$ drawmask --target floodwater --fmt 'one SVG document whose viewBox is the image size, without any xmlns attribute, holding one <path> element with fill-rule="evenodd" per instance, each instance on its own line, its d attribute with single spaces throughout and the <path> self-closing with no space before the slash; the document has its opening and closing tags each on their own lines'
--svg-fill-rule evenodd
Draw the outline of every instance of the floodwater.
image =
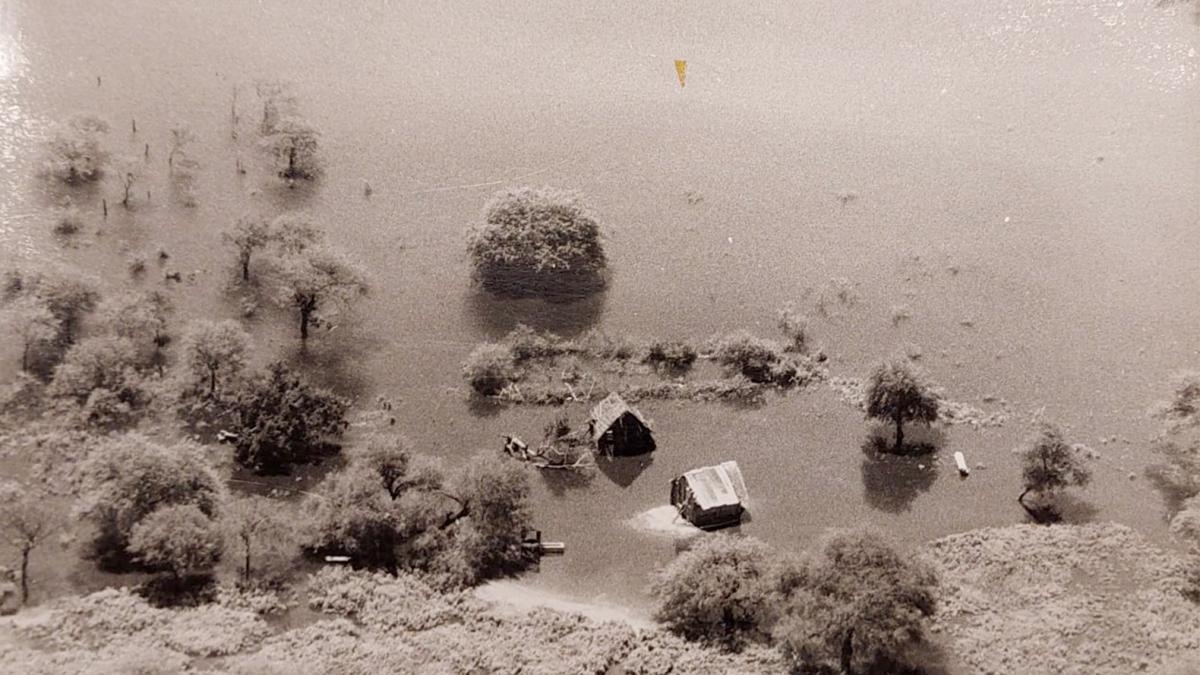
<svg viewBox="0 0 1200 675">
<path fill-rule="evenodd" d="M 169 267 L 195 276 L 174 291 L 182 317 L 238 315 L 224 288 L 231 259 L 219 232 L 245 210 L 307 209 L 370 273 L 373 293 L 300 355 L 293 323 L 269 312 L 250 322 L 260 362 L 282 354 L 366 405 L 379 395 L 394 399 L 399 423 L 423 450 L 453 459 L 498 447 L 501 433 L 535 440 L 554 410 L 472 407 L 458 365 L 477 341 L 498 337 L 520 321 L 572 334 L 594 326 L 612 334 L 698 338 L 743 327 L 771 335 L 775 310 L 789 300 L 808 308 L 835 375 L 862 376 L 874 360 L 902 349 L 913 350 L 951 398 L 993 410 L 983 396 L 1008 400 L 1013 420 L 999 430 L 950 429 L 938 458 L 877 464 L 860 452 L 871 427 L 826 389 L 774 399 L 759 409 L 652 401 L 641 406 L 655 424 L 659 446 L 650 463 L 610 466 L 570 485 L 537 483 L 535 512 L 546 537 L 568 547 L 524 582 L 575 596 L 645 606 L 646 574 L 675 554 L 673 539 L 631 528 L 630 519 L 667 502 L 669 478 L 689 468 L 736 458 L 753 495 L 753 518 L 741 530 L 779 546 L 803 549 L 825 528 L 871 523 L 907 546 L 970 528 L 1020 522 L 1019 473 L 1012 453 L 1036 410 L 1103 454 L 1086 497 L 1098 518 L 1124 522 L 1162 541 L 1164 507 L 1140 475 L 1155 426 L 1144 414 L 1176 369 L 1200 366 L 1200 110 L 1196 78 L 1200 32 L 1189 4 L 1146 0 L 1067 2 L 762 3 L 755 9 L 710 1 L 661 6 L 641 2 L 481 4 L 365 2 L 348 11 L 326 1 L 52 3 L 6 0 L 0 11 L 0 264 L 61 262 L 97 276 L 110 291 L 128 283 L 128 255 L 166 249 Z M 471 288 L 463 234 L 493 189 L 545 183 L 582 191 L 603 221 L 613 274 L 607 293 L 573 304 L 504 301 Z M 63 196 L 35 177 L 38 144 L 51 124 L 85 111 L 110 121 L 109 148 L 139 158 L 150 143 L 149 173 L 130 212 L 120 208 L 116 179 L 72 197 L 89 222 L 77 245 L 65 246 L 50 234 L 52 206 Z M 256 80 L 291 81 L 304 115 L 322 132 L 326 173 L 312 189 L 282 189 L 262 164 L 254 139 Z M 173 202 L 165 176 L 168 129 L 182 122 L 197 133 L 198 207 Z M 858 302 L 831 305 L 827 318 L 811 313 L 813 297 L 835 277 L 852 283 Z M 962 481 L 952 467 L 955 449 L 983 467 Z M 2 378 L 10 378 L 18 355 L 4 345 Z M 674 59 L 688 60 L 686 88 L 677 83 Z M 894 306 L 906 306 L 912 319 L 893 327 Z M 240 135 L 230 137 L 235 89 Z M 141 285 L 161 283 L 154 263 Z"/>
</svg>

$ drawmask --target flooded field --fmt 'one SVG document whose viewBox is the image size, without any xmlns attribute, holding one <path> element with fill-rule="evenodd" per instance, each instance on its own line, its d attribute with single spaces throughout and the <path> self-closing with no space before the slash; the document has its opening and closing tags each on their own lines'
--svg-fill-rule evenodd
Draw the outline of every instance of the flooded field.
<svg viewBox="0 0 1200 675">
<path fill-rule="evenodd" d="M 675 539 L 631 527 L 634 517 L 667 502 L 670 478 L 695 466 L 736 459 L 752 496 L 752 519 L 741 530 L 780 546 L 802 549 L 825 528 L 870 523 L 907 545 L 974 528 L 1023 522 L 1015 447 L 1038 411 L 1102 454 L 1080 518 L 1116 521 L 1165 540 L 1163 503 L 1141 476 L 1156 425 L 1145 414 L 1177 369 L 1200 365 L 1200 86 L 1200 31 L 1186 2 L 922 2 L 878 8 L 823 1 L 750 10 L 709 1 L 658 9 L 627 1 L 596 9 L 558 1 L 445 13 L 435 4 L 371 2 L 348 12 L 320 2 L 59 4 L 9 0 L 0 5 L 0 267 L 60 262 L 98 277 L 109 290 L 129 284 L 128 255 L 166 249 L 171 269 L 194 274 L 173 292 L 182 318 L 240 315 L 226 288 L 233 259 L 219 233 L 245 211 L 307 210 L 370 274 L 371 294 L 331 330 L 322 329 L 303 354 L 289 317 L 265 312 L 249 322 L 259 362 L 284 355 L 317 379 L 368 405 L 379 395 L 394 400 L 398 422 L 419 448 L 455 461 L 512 433 L 534 441 L 556 410 L 473 405 L 458 368 L 473 346 L 522 322 L 571 335 L 593 328 L 621 336 L 702 338 L 744 327 L 772 337 L 775 311 L 789 300 L 806 310 L 834 375 L 862 377 L 875 360 L 899 351 L 914 353 L 949 398 L 1011 415 L 1002 429 L 950 428 L 935 458 L 875 461 L 861 451 L 871 426 L 826 387 L 774 398 L 762 407 L 643 402 L 659 440 L 652 460 L 605 465 L 588 480 L 538 483 L 535 513 L 547 539 L 565 541 L 568 551 L 522 581 L 575 596 L 643 606 L 646 574 L 675 554 Z M 603 295 L 564 304 L 498 299 L 471 286 L 463 235 L 493 190 L 532 183 L 577 189 L 597 211 L 605 233 L 613 279 Z M 109 149 L 141 158 L 148 142 L 151 170 L 127 212 L 116 179 L 71 195 L 87 226 L 70 246 L 51 235 L 51 210 L 64 196 L 36 177 L 39 144 L 52 124 L 84 111 L 110 121 Z M 321 131 L 326 173 L 314 186 L 288 190 L 264 166 L 254 142 L 256 80 L 290 81 L 305 115 Z M 170 127 L 191 126 L 201 167 L 194 209 L 172 200 L 165 172 Z M 12 378 L 20 358 L 13 344 L 0 347 L 0 381 Z M 847 280 L 847 300 L 815 307 L 837 278 Z M 979 468 L 963 481 L 953 469 L 955 449 Z M 686 88 L 676 81 L 675 58 L 688 60 Z M 142 285 L 162 283 L 154 263 Z M 912 318 L 892 323 L 899 306 Z M 567 409 L 579 424 L 587 409 Z"/>
</svg>

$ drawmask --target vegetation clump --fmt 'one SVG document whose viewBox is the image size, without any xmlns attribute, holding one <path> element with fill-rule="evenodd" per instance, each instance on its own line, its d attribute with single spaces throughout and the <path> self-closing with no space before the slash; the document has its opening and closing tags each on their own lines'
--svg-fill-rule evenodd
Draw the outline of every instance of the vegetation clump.
<svg viewBox="0 0 1200 675">
<path fill-rule="evenodd" d="M 714 359 L 732 373 L 740 374 L 750 381 L 759 384 L 773 384 L 779 386 L 791 386 L 798 383 L 806 377 L 800 362 L 784 354 L 782 349 L 775 343 L 755 336 L 745 331 L 739 331 L 721 338 L 717 343 L 714 350 Z"/>
<path fill-rule="evenodd" d="M 102 146 L 100 138 L 109 131 L 108 123 L 97 117 L 81 114 L 56 128 L 47 142 L 43 171 L 48 176 L 70 185 L 93 182 L 102 177 L 109 154 Z"/>
<path fill-rule="evenodd" d="M 512 349 L 506 345 L 486 343 L 475 348 L 467 358 L 463 365 L 463 373 L 474 392 L 484 396 L 493 396 L 499 394 L 508 386 L 519 379 L 519 374 Z"/>
<path fill-rule="evenodd" d="M 328 449 L 325 442 L 339 437 L 349 425 L 346 416 L 350 402 L 328 391 L 314 387 L 280 361 L 268 367 L 266 371 L 246 383 L 239 391 L 233 404 L 232 432 L 235 436 L 235 461 L 259 474 L 283 473 L 292 464 L 308 461 Z"/>
<path fill-rule="evenodd" d="M 696 349 L 687 343 L 678 340 L 672 341 L 655 340 L 647 346 L 643 362 L 675 372 L 682 373 L 690 369 L 696 360 L 698 354 Z"/>
<path fill-rule="evenodd" d="M 575 296 L 599 290 L 604 284 L 602 273 L 606 266 L 599 225 L 591 213 L 575 195 L 556 189 L 543 187 L 517 189 L 497 193 L 484 207 L 484 222 L 469 231 L 467 247 L 474 263 L 476 279 L 488 290 L 516 296 Z"/>
</svg>

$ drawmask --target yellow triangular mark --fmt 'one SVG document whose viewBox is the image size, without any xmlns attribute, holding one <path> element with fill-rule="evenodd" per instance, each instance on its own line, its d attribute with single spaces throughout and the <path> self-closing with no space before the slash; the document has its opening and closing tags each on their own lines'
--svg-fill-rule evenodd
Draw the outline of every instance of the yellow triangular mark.
<svg viewBox="0 0 1200 675">
<path fill-rule="evenodd" d="M 676 59 L 674 62 L 677 75 L 681 87 L 685 86 L 686 70 L 687 63 L 686 60 Z"/>
</svg>

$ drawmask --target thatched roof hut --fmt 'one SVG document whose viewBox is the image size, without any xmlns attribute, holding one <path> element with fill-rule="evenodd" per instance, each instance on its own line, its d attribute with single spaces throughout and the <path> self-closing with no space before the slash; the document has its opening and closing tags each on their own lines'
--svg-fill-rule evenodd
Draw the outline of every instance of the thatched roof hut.
<svg viewBox="0 0 1200 675">
<path fill-rule="evenodd" d="M 649 423 L 638 410 L 624 401 L 619 394 L 612 392 L 592 409 L 589 421 L 589 432 L 598 450 L 610 455 L 636 455 L 652 451 L 655 447 Z"/>
</svg>

